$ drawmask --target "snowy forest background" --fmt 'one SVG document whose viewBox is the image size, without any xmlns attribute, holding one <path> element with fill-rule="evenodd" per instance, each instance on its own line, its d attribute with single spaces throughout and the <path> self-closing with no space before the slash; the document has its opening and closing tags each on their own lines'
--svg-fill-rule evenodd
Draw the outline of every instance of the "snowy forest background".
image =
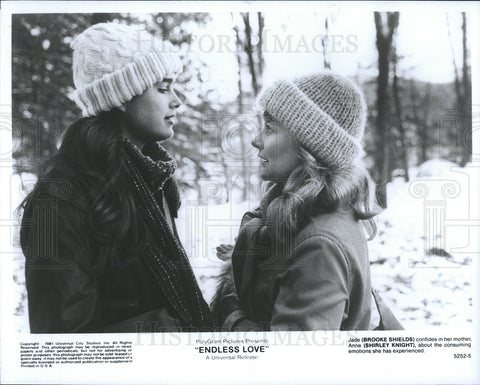
<svg viewBox="0 0 480 385">
<path fill-rule="evenodd" d="M 351 76 L 364 90 L 369 108 L 368 122 L 364 140 L 366 161 L 377 184 L 377 198 L 385 210 L 377 219 L 378 235 L 369 245 L 373 284 L 407 329 L 421 329 L 436 326 L 463 327 L 472 323 L 472 255 L 478 252 L 469 240 L 476 238 L 473 214 L 478 212 L 478 203 L 470 199 L 478 194 L 478 157 L 472 160 L 472 122 L 469 17 L 464 13 L 441 13 L 444 30 L 431 44 L 442 44 L 443 55 L 429 58 L 427 65 L 449 71 L 451 75 L 438 80 L 422 80 L 414 60 L 420 47 L 412 45 L 411 51 L 399 48 L 402 36 L 413 25 L 420 29 L 427 14 L 416 18 L 402 12 L 374 12 L 367 15 L 371 28 L 348 34 L 339 28 L 350 15 L 332 9 L 311 14 L 245 13 L 216 14 L 200 13 L 116 14 L 34 14 L 14 15 L 12 21 L 12 92 L 14 176 L 12 180 L 12 212 L 35 183 L 37 172 L 43 160 L 57 151 L 63 131 L 82 115 L 69 96 L 73 90 L 70 41 L 88 26 L 100 22 L 135 23 L 179 47 L 185 70 L 178 78 L 176 88 L 184 103 L 174 137 L 164 144 L 176 157 L 179 165 L 177 175 L 182 185 L 182 208 L 178 224 L 182 239 L 207 301 L 214 293 L 214 278 L 222 264 L 215 256 L 215 247 L 221 243 L 234 243 L 242 213 L 256 206 L 260 192 L 256 152 L 249 144 L 261 123 L 253 108 L 255 96 L 261 88 L 274 80 L 326 68 Z M 28 332 L 28 313 L 22 254 L 18 246 L 18 235 L 14 229 L 11 237 L 15 248 L 16 314 L 20 331 Z M 306 23 L 317 30 L 301 30 L 302 21 Z M 342 65 L 347 62 L 356 66 L 353 72 Z M 367 47 L 368 55 L 360 56 L 361 47 Z M 287 74 L 280 65 L 290 65 Z"/>
</svg>

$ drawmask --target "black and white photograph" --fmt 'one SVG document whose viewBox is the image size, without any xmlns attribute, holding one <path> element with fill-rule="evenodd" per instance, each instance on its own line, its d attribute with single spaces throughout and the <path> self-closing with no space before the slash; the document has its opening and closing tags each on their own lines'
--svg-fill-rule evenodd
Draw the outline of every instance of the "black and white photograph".
<svg viewBox="0 0 480 385">
<path fill-rule="evenodd" d="M 275 349 L 288 348 L 274 337 L 327 335 L 347 341 L 342 351 L 360 369 L 364 360 L 411 360 L 432 360 L 425 365 L 433 368 L 435 353 L 455 364 L 450 378 L 404 373 L 392 378 L 362 376 L 356 383 L 474 383 L 480 379 L 474 368 L 478 305 L 479 154 L 478 42 L 480 3 L 320 3 L 207 3 L 204 7 L 152 1 L 125 4 L 57 2 L 58 7 L 9 3 L 8 15 L 2 10 L 2 32 L 9 26 L 9 41 L 2 36 L 2 143 L 8 138 L 11 148 L 2 147 L 2 207 L 4 225 L 2 231 L 2 355 L 12 334 L 20 357 L 8 360 L 32 372 L 17 378 L 2 360 L 2 372 L 11 383 L 46 381 L 49 364 L 61 369 L 60 357 L 40 344 L 90 344 L 86 341 L 174 341 L 176 337 L 201 368 L 209 360 L 242 371 L 242 365 L 261 365 Z M 298 383 L 354 383 L 353 376 L 315 373 L 311 367 L 297 378 Z M 270 383 L 275 377 L 224 377 L 217 372 L 198 383 Z M 188 383 L 191 374 L 141 374 L 137 383 Z M 108 361 L 126 371 L 148 352 L 135 353 L 135 347 L 128 360 Z M 153 343 L 152 352 L 168 355 L 169 343 Z M 35 378 L 35 350 L 46 377 Z M 128 381 L 107 376 L 95 381 L 105 383 Z M 339 346 L 313 346 L 324 354 Z M 58 382 L 73 383 L 63 373 Z M 52 362 L 39 357 L 52 353 Z"/>
</svg>

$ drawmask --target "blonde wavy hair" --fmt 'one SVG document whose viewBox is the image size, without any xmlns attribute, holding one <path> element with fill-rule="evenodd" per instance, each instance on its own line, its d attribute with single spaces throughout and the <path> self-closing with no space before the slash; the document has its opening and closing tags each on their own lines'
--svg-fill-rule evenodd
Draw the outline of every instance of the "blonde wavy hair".
<svg viewBox="0 0 480 385">
<path fill-rule="evenodd" d="M 299 145 L 298 154 L 301 163 L 290 175 L 284 185 L 274 182 L 267 182 L 264 187 L 265 191 L 261 199 L 260 208 L 262 215 L 277 241 L 282 242 L 286 234 L 294 234 L 302 229 L 312 217 L 320 213 L 330 213 L 342 208 L 352 210 L 356 219 L 362 220 L 370 241 L 376 234 L 376 227 L 373 217 L 382 211 L 375 198 L 375 185 L 363 163 L 359 161 L 346 168 L 334 168 L 323 165 L 312 156 L 309 152 Z"/>
</svg>

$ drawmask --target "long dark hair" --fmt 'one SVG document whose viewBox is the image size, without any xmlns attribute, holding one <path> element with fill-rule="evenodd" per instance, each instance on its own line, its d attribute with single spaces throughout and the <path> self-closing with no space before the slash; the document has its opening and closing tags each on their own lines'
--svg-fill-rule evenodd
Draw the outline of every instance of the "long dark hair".
<svg viewBox="0 0 480 385">
<path fill-rule="evenodd" d="M 37 186 L 48 181 L 62 179 L 67 181 L 85 195 L 82 199 L 86 201 L 88 213 L 87 218 L 88 230 L 93 242 L 101 247 L 98 251 L 101 256 L 113 256 L 143 247 L 145 243 L 145 231 L 142 231 L 143 222 L 135 209 L 133 194 L 127 180 L 128 176 L 124 159 L 121 155 L 122 137 L 122 126 L 124 122 L 123 112 L 117 108 L 93 117 L 88 117 L 77 120 L 66 130 L 58 153 L 46 160 L 39 174 Z M 39 189 L 35 188 L 25 199 L 19 207 L 24 208 L 38 195 Z"/>
<path fill-rule="evenodd" d="M 277 241 L 282 241 L 282 237 L 288 234 L 294 234 L 303 228 L 313 216 L 319 213 L 333 212 L 341 207 L 352 211 L 357 220 L 362 220 L 370 240 L 376 235 L 376 227 L 373 217 L 382 211 L 375 198 L 375 185 L 363 163 L 359 160 L 347 168 L 336 168 L 325 166 L 318 161 L 307 151 L 299 145 L 298 154 L 301 163 L 291 174 L 283 186 L 276 183 L 267 183 L 265 187 L 266 191 L 261 200 L 261 210 Z"/>
</svg>

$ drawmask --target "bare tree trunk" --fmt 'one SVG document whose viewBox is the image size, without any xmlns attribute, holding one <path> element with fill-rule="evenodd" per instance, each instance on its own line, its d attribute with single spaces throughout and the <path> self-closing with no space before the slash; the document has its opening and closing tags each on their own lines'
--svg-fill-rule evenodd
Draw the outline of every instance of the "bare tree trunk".
<svg viewBox="0 0 480 385">
<path fill-rule="evenodd" d="M 264 21 L 264 17 L 261 12 L 257 12 L 258 22 L 258 74 L 260 79 L 259 84 L 261 84 L 261 80 L 263 77 L 264 68 L 265 64 L 263 53 L 263 43 Z"/>
<path fill-rule="evenodd" d="M 225 158 L 223 153 L 222 151 L 221 162 L 221 169 L 223 173 L 224 181 L 224 185 L 226 188 L 226 198 L 225 202 L 227 203 L 230 202 L 231 197 L 231 193 L 230 189 L 233 187 L 231 185 L 230 174 L 227 163 L 226 164 Z"/>
<path fill-rule="evenodd" d="M 244 96 L 242 82 L 242 76 L 241 72 L 242 66 L 241 54 L 243 45 L 240 38 L 239 31 L 238 27 L 236 25 L 234 28 L 236 39 L 236 54 L 238 70 L 238 92 L 239 92 L 237 100 L 238 100 L 238 113 L 241 117 L 244 113 Z M 242 200 L 246 200 L 248 196 L 248 173 L 245 156 L 242 156 L 242 175 L 243 183 L 242 196 Z M 246 153 L 245 137 L 244 133 L 245 131 L 244 127 L 240 127 L 239 131 L 241 146 L 241 154 L 245 155 Z"/>
<path fill-rule="evenodd" d="M 262 46 L 259 42 L 257 53 L 257 61 L 254 57 L 254 52 L 252 42 L 252 31 L 249 17 L 249 13 L 242 14 L 245 26 L 246 44 L 246 51 L 248 59 L 249 70 L 251 75 L 252 87 L 254 93 L 254 97 L 256 97 L 260 90 L 260 85 L 262 81 L 263 69 L 264 62 L 263 55 Z M 263 17 L 260 12 L 258 15 L 259 29 L 258 34 L 260 40 L 263 32 L 264 25 L 263 21 Z M 257 116 L 257 124 L 259 128 L 262 123 L 260 116 Z M 257 74 L 257 67 L 259 72 Z M 257 65 L 254 63 L 257 62 Z"/>
<path fill-rule="evenodd" d="M 464 101 L 468 101 L 470 104 L 471 96 L 471 85 L 469 71 L 468 55 L 467 38 L 467 23 L 466 16 L 465 12 L 462 12 L 462 40 L 463 54 L 462 79 L 463 87 L 465 92 L 465 96 Z"/>
<path fill-rule="evenodd" d="M 258 95 L 259 89 L 255 67 L 255 62 L 253 56 L 252 33 L 250 22 L 249 13 L 242 13 L 242 17 L 244 22 L 246 39 L 245 50 L 247 54 L 249 70 L 251 75 L 252 85 L 253 90 L 255 95 Z"/>
<path fill-rule="evenodd" d="M 422 97 L 413 79 L 410 79 L 409 89 L 410 87 L 410 104 L 413 116 L 412 116 L 411 120 L 415 128 L 418 142 L 417 143 L 417 164 L 421 164 L 428 160 L 428 151 L 430 143 L 429 142 L 430 139 L 428 134 L 430 127 L 429 120 L 430 122 L 431 100 L 431 91 L 432 87 L 430 83 L 425 84 L 425 95 Z M 422 106 L 423 113 L 420 117 L 418 106 Z"/>
<path fill-rule="evenodd" d="M 377 100 L 376 104 L 377 110 L 376 129 L 377 127 L 376 144 L 376 165 L 377 173 L 376 177 L 378 185 L 377 192 L 377 200 L 382 207 L 386 207 L 386 181 L 384 177 L 385 171 L 384 166 L 386 162 L 387 153 L 386 149 L 387 129 L 386 119 L 388 84 L 388 74 L 389 70 L 388 57 L 388 46 L 385 45 L 383 34 L 383 26 L 380 13 L 376 12 L 374 14 L 377 33 L 378 66 L 379 72 L 377 80 Z"/>
<path fill-rule="evenodd" d="M 468 62 L 467 33 L 467 22 L 465 12 L 462 12 L 462 67 L 461 80 L 455 57 L 454 46 L 448 16 L 447 17 L 447 24 L 454 71 L 454 80 L 458 111 L 457 130 L 456 134 L 458 150 L 460 154 L 460 158 L 459 162 L 462 167 L 470 161 L 472 150 L 471 135 L 472 125 L 471 120 L 472 116 L 471 95 L 470 69 Z"/>
<path fill-rule="evenodd" d="M 256 77 L 259 89 L 263 83 L 263 76 L 265 63 L 263 53 L 263 43 L 264 21 L 264 17 L 261 12 L 257 12 L 258 24 L 258 45 L 257 50 L 258 74 Z M 262 123 L 262 118 L 257 114 L 257 126 L 259 130 Z"/>
<path fill-rule="evenodd" d="M 386 26 L 382 20 L 382 13 L 374 12 L 374 17 L 376 28 L 376 44 L 378 52 L 378 66 L 379 72 L 377 80 L 377 110 L 376 129 L 377 133 L 376 138 L 376 174 L 378 186 L 377 191 L 377 199 L 380 205 L 385 208 L 387 207 L 386 184 L 390 179 L 390 165 L 391 131 L 388 120 L 388 116 L 390 109 L 389 95 L 388 91 L 390 55 L 392 46 L 393 35 L 398 25 L 399 19 L 399 12 L 383 14 L 387 20 Z"/>
<path fill-rule="evenodd" d="M 461 115 L 460 130 L 466 131 L 457 136 L 463 142 L 456 144 L 461 146 L 460 152 L 461 156 L 460 162 L 460 166 L 463 167 L 470 161 L 472 153 L 472 105 L 471 103 L 472 99 L 471 90 L 470 67 L 468 61 L 467 32 L 467 21 L 465 12 L 462 12 L 462 45 L 463 51 L 462 60 L 463 58 L 462 73 L 463 105 L 461 105 Z"/>
<path fill-rule="evenodd" d="M 397 70 L 397 62 L 398 58 L 395 51 L 393 57 L 393 98 L 395 106 L 395 112 L 396 122 L 399 134 L 400 144 L 401 163 L 404 171 L 404 177 L 406 182 L 409 182 L 408 165 L 408 155 L 406 145 L 405 133 L 405 129 L 402 116 L 402 108 L 400 99 L 399 90 Z"/>
<path fill-rule="evenodd" d="M 411 80 L 411 97 L 413 113 L 413 121 L 416 127 L 419 144 L 419 164 L 426 162 L 428 158 L 427 152 L 429 147 L 429 135 L 428 135 L 430 115 L 432 85 L 427 82 L 425 89 L 425 95 L 421 101 L 420 96 L 414 84 L 413 80 Z M 421 119 L 418 112 L 417 105 L 421 105 L 423 108 L 423 118 Z"/>
<path fill-rule="evenodd" d="M 196 190 L 198 194 L 197 200 L 200 201 L 204 200 L 203 199 L 203 192 L 200 184 L 201 174 L 200 168 L 197 163 L 193 163 L 195 164 L 194 170 L 195 168 L 195 177 L 193 182 Z"/>
<path fill-rule="evenodd" d="M 447 27 L 449 38 L 451 54 L 452 54 L 452 61 L 454 68 L 454 78 L 455 90 L 457 97 L 457 101 L 459 106 L 463 106 L 463 95 L 462 95 L 460 82 L 457 63 L 455 57 L 454 45 L 453 43 L 450 26 L 448 15 L 447 16 Z"/>
</svg>

